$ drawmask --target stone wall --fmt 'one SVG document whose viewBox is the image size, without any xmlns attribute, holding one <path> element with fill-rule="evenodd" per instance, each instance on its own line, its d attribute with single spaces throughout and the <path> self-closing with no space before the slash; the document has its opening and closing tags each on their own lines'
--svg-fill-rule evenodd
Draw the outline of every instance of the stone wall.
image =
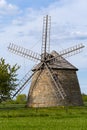
<svg viewBox="0 0 87 130">
<path fill-rule="evenodd" d="M 76 71 L 74 70 L 70 70 L 66 69 L 68 70 L 54 70 L 54 74 L 56 74 L 57 78 L 61 84 L 67 96 L 65 99 L 62 99 L 59 94 L 57 97 L 56 92 L 54 88 L 54 83 L 51 78 L 47 70 L 43 70 L 40 74 L 40 70 L 33 76 L 32 81 L 29 92 L 27 106 L 30 107 L 48 107 L 59 106 L 63 106 L 67 105 L 69 106 L 73 105 L 76 106 L 83 105 L 83 103 L 80 90 L 79 83 L 77 78 Z"/>
</svg>

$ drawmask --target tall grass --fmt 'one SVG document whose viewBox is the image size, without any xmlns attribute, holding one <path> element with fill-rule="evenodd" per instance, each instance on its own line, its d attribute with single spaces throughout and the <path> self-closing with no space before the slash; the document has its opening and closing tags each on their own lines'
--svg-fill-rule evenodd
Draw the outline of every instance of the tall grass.
<svg viewBox="0 0 87 130">
<path fill-rule="evenodd" d="M 0 130 L 86 130 L 87 128 L 87 108 L 86 106 L 82 107 L 66 107 L 48 108 L 36 108 L 38 109 L 32 108 L 25 108 L 24 105 L 0 105 Z"/>
</svg>

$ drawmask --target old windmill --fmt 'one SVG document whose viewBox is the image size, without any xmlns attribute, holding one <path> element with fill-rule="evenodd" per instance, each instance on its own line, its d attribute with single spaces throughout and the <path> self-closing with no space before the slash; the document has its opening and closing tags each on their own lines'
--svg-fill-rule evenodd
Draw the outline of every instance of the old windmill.
<svg viewBox="0 0 87 130">
<path fill-rule="evenodd" d="M 31 85 L 30 88 L 28 95 L 27 106 L 30 107 L 43 107 L 58 106 L 63 105 L 61 106 L 68 105 L 83 105 L 79 84 L 76 72 L 78 69 L 75 67 L 64 58 L 66 56 L 70 56 L 75 54 L 81 51 L 84 46 L 81 44 L 75 46 L 64 50 L 59 53 L 58 54 L 55 50 L 51 53 L 49 53 L 50 45 L 50 31 L 51 21 L 51 17 L 47 15 L 47 16 L 44 17 L 43 22 L 43 29 L 42 42 L 41 55 L 38 54 L 32 51 L 13 44 L 10 44 L 8 48 L 10 51 L 24 57 L 37 60 L 41 62 L 35 66 L 31 71 L 33 73 L 28 72 L 25 76 L 20 82 L 19 85 L 19 89 L 13 94 L 13 98 L 14 97 L 23 90 L 28 82 L 32 79 Z"/>
</svg>

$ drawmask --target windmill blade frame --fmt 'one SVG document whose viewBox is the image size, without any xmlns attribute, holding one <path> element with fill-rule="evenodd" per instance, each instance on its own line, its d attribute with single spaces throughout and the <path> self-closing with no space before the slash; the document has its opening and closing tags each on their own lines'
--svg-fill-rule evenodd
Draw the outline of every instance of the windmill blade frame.
<svg viewBox="0 0 87 130">
<path fill-rule="evenodd" d="M 41 53 L 42 55 L 41 54 L 42 57 L 43 62 L 46 58 L 46 54 L 49 53 L 50 53 L 50 35 L 51 21 L 51 16 L 46 15 L 43 19 L 43 28 L 42 41 Z"/>
<path fill-rule="evenodd" d="M 34 74 L 34 73 L 30 75 L 30 76 L 23 84 L 15 93 L 12 97 L 13 99 L 21 90 L 22 89 L 24 88 L 26 83 L 29 82 L 29 81 L 32 77 Z"/>
<path fill-rule="evenodd" d="M 56 60 L 56 58 L 61 58 L 62 55 L 62 57 L 66 57 L 66 58 L 74 55 L 80 53 L 85 46 L 83 44 L 80 44 L 76 45 L 72 47 L 65 49 L 59 52 L 59 55 L 51 58 L 47 59 L 47 61 Z"/>
<path fill-rule="evenodd" d="M 40 54 L 37 53 L 27 49 L 19 46 L 12 43 L 10 43 L 8 47 L 8 50 L 11 51 L 11 52 L 26 58 L 31 60 L 40 61 L 41 59 L 41 58 Z"/>
<path fill-rule="evenodd" d="M 63 50 L 59 52 L 60 55 L 66 57 L 66 58 L 74 55 L 80 53 L 85 46 L 81 43 L 81 44 L 76 45 L 69 48 Z"/>
</svg>

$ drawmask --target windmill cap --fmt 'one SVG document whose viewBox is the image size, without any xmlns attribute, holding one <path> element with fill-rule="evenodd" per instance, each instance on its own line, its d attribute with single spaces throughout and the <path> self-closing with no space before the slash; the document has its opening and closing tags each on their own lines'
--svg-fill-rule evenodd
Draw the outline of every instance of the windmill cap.
<svg viewBox="0 0 87 130">
<path fill-rule="evenodd" d="M 57 52 L 53 50 L 50 55 L 51 60 L 48 61 L 50 68 L 55 69 L 59 69 L 62 70 L 60 69 L 67 70 L 79 70 L 68 61 L 58 53 Z M 41 61 L 40 63 L 35 66 L 32 70 L 33 71 L 40 69 L 38 68 L 42 69 L 40 67 L 42 63 Z M 43 67 L 42 68 L 43 70 Z"/>
</svg>

